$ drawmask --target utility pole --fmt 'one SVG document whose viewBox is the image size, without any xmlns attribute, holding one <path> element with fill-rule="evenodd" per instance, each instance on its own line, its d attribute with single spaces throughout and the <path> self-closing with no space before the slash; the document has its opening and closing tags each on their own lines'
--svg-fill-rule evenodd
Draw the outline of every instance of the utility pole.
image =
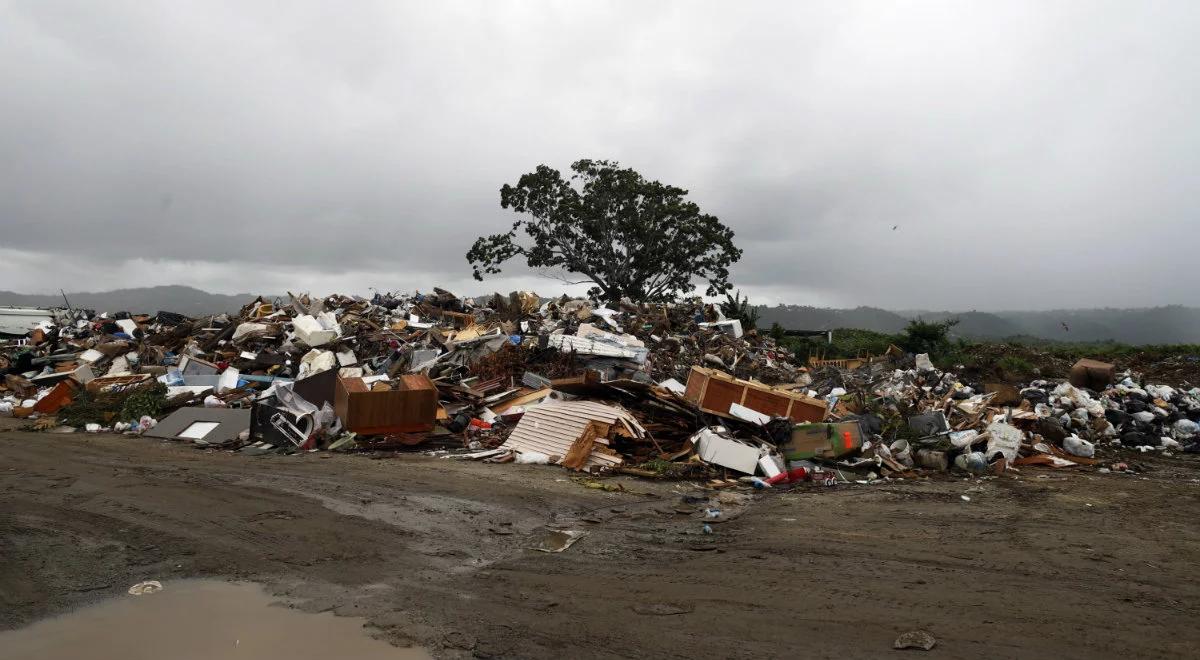
<svg viewBox="0 0 1200 660">
<path fill-rule="evenodd" d="M 74 311 L 71 305 L 68 300 L 64 290 L 60 288 L 60 293 L 63 297 L 66 305 L 68 309 L 71 314 L 72 319 L 74 320 Z"/>
</svg>

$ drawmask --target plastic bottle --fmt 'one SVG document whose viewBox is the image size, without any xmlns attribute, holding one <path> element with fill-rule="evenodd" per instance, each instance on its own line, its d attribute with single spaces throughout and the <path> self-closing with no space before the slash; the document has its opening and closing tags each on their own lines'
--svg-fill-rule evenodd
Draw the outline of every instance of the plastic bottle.
<svg viewBox="0 0 1200 660">
<path fill-rule="evenodd" d="M 955 457 L 955 466 L 966 471 L 978 473 L 986 472 L 988 468 L 986 457 L 982 452 L 966 452 Z"/>
</svg>

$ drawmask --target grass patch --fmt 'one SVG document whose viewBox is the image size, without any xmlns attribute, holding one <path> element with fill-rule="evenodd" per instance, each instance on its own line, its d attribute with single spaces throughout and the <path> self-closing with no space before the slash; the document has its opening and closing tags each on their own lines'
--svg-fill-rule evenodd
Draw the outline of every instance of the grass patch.
<svg viewBox="0 0 1200 660">
<path fill-rule="evenodd" d="M 1011 377 L 1020 377 L 1033 374 L 1035 367 L 1031 362 L 1021 357 L 1009 355 L 1000 359 L 997 364 L 998 368 L 1005 374 Z"/>
<path fill-rule="evenodd" d="M 800 363 L 805 364 L 810 356 L 831 359 L 849 358 L 883 354 L 897 340 L 894 335 L 867 330 L 853 329 L 835 329 L 833 333 L 833 342 L 829 343 L 827 337 L 783 337 L 783 345 L 791 350 Z"/>
</svg>

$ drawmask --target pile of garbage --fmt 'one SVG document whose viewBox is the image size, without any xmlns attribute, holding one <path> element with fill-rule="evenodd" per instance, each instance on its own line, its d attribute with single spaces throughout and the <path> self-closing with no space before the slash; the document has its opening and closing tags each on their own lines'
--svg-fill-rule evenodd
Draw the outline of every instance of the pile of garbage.
<svg viewBox="0 0 1200 660">
<path fill-rule="evenodd" d="M 1034 381 L 1022 388 L 1003 383 L 963 384 L 956 373 L 936 370 L 925 356 L 917 355 L 915 368 L 895 371 L 869 384 L 870 396 L 854 401 L 871 412 L 863 416 L 876 426 L 894 430 L 876 438 L 875 458 L 884 472 L 903 472 L 913 466 L 942 470 L 953 468 L 978 473 L 1000 473 L 1023 466 L 1040 465 L 1058 468 L 1106 464 L 1103 454 L 1132 448 L 1143 453 L 1154 450 L 1169 456 L 1172 451 L 1200 452 L 1200 388 L 1178 389 L 1166 386 L 1137 385 L 1132 374 L 1122 374 L 1118 382 L 1111 364 L 1081 359 L 1072 370 L 1069 382 Z"/>
<path fill-rule="evenodd" d="M 0 415 L 27 419 L 32 428 L 53 432 L 112 431 L 250 453 L 418 449 L 448 456 L 494 462 L 553 463 L 573 470 L 708 480 L 713 486 L 864 482 L 942 472 L 1001 473 L 1035 465 L 1059 468 L 1111 465 L 1103 453 L 1200 451 L 1200 389 L 1138 384 L 1135 374 L 1114 375 L 1111 365 L 1082 360 L 1068 382 L 1034 381 L 1021 388 L 1002 383 L 963 383 L 957 371 L 941 371 L 924 355 L 885 354 L 871 359 L 798 362 L 792 353 L 698 298 L 670 304 L 604 306 L 585 299 L 544 299 L 528 291 L 471 300 L 437 288 L 431 293 L 315 297 L 289 294 L 287 300 L 254 299 L 237 313 L 192 318 L 171 312 L 145 314 L 47 311 L 22 334 L 0 341 Z"/>
</svg>

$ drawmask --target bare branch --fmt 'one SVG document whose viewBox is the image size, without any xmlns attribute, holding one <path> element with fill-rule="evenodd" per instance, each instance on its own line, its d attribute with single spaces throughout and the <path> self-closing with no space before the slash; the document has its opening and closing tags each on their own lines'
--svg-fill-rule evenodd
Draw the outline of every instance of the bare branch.
<svg viewBox="0 0 1200 660">
<path fill-rule="evenodd" d="M 553 279 L 569 285 L 596 284 L 598 283 L 593 280 L 572 281 L 566 277 L 565 273 L 555 273 L 549 272 L 549 269 L 539 269 L 538 276 L 549 279 Z"/>
</svg>

